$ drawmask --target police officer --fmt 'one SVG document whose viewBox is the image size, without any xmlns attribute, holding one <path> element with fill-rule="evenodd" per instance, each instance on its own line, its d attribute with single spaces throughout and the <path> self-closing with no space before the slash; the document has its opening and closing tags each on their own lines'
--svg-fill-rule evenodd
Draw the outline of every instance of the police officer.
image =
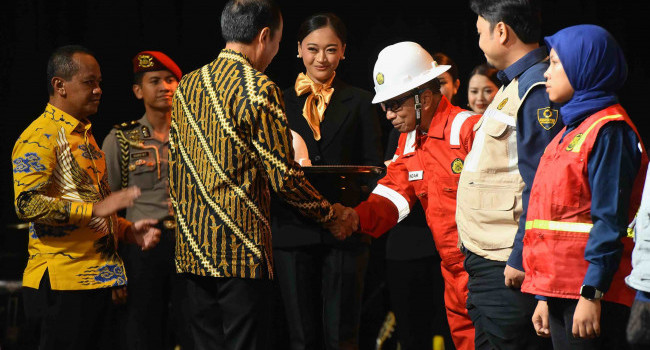
<svg viewBox="0 0 650 350">
<path fill-rule="evenodd" d="M 124 348 L 129 349 L 163 349 L 168 345 L 170 332 L 165 331 L 169 323 L 170 300 L 176 306 L 179 296 L 173 260 L 175 239 L 174 234 L 175 222 L 170 210 L 168 192 L 168 153 L 172 98 L 182 74 L 178 66 L 164 53 L 156 51 L 142 51 L 133 58 L 134 81 L 133 92 L 136 98 L 143 101 L 146 113 L 140 119 L 116 125 L 105 139 L 102 147 L 106 158 L 109 185 L 113 191 L 130 186 L 138 186 L 142 194 L 126 212 L 126 218 L 136 219 L 146 217 L 157 218 L 162 232 L 160 244 L 153 250 L 144 252 L 134 245 L 125 245 L 120 248 L 125 261 L 128 283 L 125 309 L 120 313 Z"/>
</svg>

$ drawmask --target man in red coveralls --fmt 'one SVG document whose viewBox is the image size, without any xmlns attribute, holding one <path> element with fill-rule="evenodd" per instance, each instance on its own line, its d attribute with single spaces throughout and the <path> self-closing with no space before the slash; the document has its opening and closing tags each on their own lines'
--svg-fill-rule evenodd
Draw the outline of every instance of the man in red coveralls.
<svg viewBox="0 0 650 350">
<path fill-rule="evenodd" d="M 441 269 L 445 282 L 445 304 L 452 337 L 457 349 L 474 349 L 474 329 L 466 309 L 467 285 L 468 276 L 463 267 L 464 256 L 458 248 L 458 237 L 455 219 L 457 185 L 465 158 L 473 142 L 473 127 L 480 117 L 453 105 L 440 93 L 440 86 L 437 77 L 451 67 L 436 63 L 428 52 L 415 42 L 402 42 L 387 47 L 380 52 L 373 73 L 376 94 L 372 102 L 380 103 L 394 127 L 402 133 L 393 161 L 388 167 L 386 176 L 380 181 L 368 199 L 354 209 L 359 217 L 359 231 L 377 238 L 407 216 L 414 203 L 419 200 L 425 210 L 427 221 L 442 260 Z"/>
</svg>

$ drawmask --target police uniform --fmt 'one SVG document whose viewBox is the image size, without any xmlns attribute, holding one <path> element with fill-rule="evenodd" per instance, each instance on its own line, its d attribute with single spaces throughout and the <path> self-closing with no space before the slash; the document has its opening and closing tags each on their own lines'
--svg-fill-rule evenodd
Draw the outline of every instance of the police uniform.
<svg viewBox="0 0 650 350">
<path fill-rule="evenodd" d="M 142 118 L 114 126 L 109 135 L 105 138 L 102 149 L 107 154 L 107 164 L 109 184 L 113 191 L 132 186 L 138 186 L 141 190 L 141 195 L 134 203 L 134 207 L 127 209 L 126 219 L 136 219 L 148 218 L 165 219 L 161 222 L 166 229 L 174 229 L 174 220 L 167 218 L 170 212 L 168 202 L 168 161 L 167 157 L 169 144 L 168 140 L 163 142 L 153 137 L 153 127 L 144 115 Z"/>
<path fill-rule="evenodd" d="M 126 348 L 149 349 L 161 349 L 168 342 L 167 321 L 170 299 L 174 306 L 180 299 L 178 283 L 174 268 L 175 222 L 169 207 L 168 140 L 161 141 L 153 137 L 154 129 L 145 114 L 140 119 L 115 125 L 104 141 L 102 148 L 105 154 L 109 186 L 113 192 L 127 187 L 136 186 L 141 189 L 141 196 L 135 200 L 133 206 L 126 209 L 126 217 L 135 220 L 146 218 L 153 218 L 159 220 L 157 225 L 161 230 L 161 241 L 155 248 L 145 252 L 133 244 L 125 244 L 120 247 L 120 253 L 123 257 L 128 279 L 128 294 L 126 306 L 119 322 L 123 328 L 121 334 L 124 338 L 123 344 Z M 168 70 L 180 80 L 180 70 L 168 57 L 152 51 L 138 53 L 133 61 L 135 73 L 157 70 Z"/>
</svg>

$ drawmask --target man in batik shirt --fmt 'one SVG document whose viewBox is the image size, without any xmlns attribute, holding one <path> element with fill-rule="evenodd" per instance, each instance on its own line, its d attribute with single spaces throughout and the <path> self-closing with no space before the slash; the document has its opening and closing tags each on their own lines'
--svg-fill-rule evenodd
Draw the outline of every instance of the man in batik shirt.
<svg viewBox="0 0 650 350">
<path fill-rule="evenodd" d="M 222 34 L 227 44 L 215 60 L 183 77 L 175 93 L 173 102 L 169 152 L 170 194 L 177 222 L 176 268 L 178 272 L 187 274 L 190 326 L 196 349 L 264 349 L 268 347 L 272 297 L 273 259 L 271 250 L 270 213 L 270 189 L 302 213 L 329 228 L 336 236 L 352 228 L 345 220 L 348 210 L 337 204 L 332 205 L 307 182 L 299 165 L 294 160 L 291 138 L 280 88 L 263 73 L 277 52 L 282 34 L 282 18 L 278 6 L 271 0 L 231 0 L 226 5 L 221 18 Z"/>
<path fill-rule="evenodd" d="M 16 211 L 19 218 L 30 222 L 28 252 L 29 256 L 23 279 L 24 303 L 28 323 L 40 329 L 40 349 L 101 349 L 103 344 L 108 344 L 111 299 L 115 290 L 127 283 L 122 262 L 116 251 L 118 239 L 136 242 L 144 249 L 152 248 L 159 241 L 160 231 L 152 227 L 157 221 L 146 219 L 131 223 L 116 216 L 117 211 L 130 206 L 140 194 L 140 189 L 133 187 L 111 194 L 107 183 L 104 157 L 91 132 L 91 125 L 87 117 L 96 113 L 102 92 L 100 87 L 101 75 L 99 64 L 87 49 L 77 46 L 65 46 L 56 50 L 48 60 L 49 101 L 42 115 L 26 128 L 16 142 L 12 155 Z"/>
</svg>

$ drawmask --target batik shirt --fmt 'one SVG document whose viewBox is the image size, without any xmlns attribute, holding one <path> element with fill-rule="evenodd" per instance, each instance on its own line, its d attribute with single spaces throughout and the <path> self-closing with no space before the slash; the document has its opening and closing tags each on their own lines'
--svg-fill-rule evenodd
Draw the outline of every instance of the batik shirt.
<svg viewBox="0 0 650 350">
<path fill-rule="evenodd" d="M 292 142 L 280 89 L 265 75 L 255 69 L 241 53 L 227 49 L 222 51 L 216 60 L 183 77 L 174 95 L 170 136 L 169 164 L 171 200 L 177 218 L 176 271 L 215 277 L 272 278 L 271 234 L 269 220 L 271 188 L 284 200 L 302 213 L 318 222 L 330 220 L 334 214 L 330 204 L 307 182 L 299 165 L 294 161 Z"/>
<path fill-rule="evenodd" d="M 110 193 L 106 178 L 106 170 L 104 156 L 92 135 L 90 121 L 82 122 L 48 103 L 43 114 L 24 130 L 15 144 L 12 155 L 16 213 L 21 220 L 30 221 L 28 251 L 29 256 L 23 279 L 23 286 L 37 289 L 44 272 L 48 271 L 52 290 L 86 290 L 127 284 L 123 264 L 116 251 L 117 237 L 123 235 L 129 223 L 115 215 L 108 218 L 92 217 L 93 203 L 100 201 Z"/>
</svg>

